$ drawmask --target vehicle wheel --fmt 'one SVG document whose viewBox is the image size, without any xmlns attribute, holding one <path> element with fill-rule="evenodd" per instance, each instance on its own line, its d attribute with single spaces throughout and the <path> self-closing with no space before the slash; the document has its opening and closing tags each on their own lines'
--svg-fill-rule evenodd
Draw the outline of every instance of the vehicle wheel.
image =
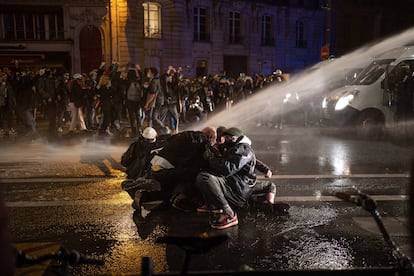
<svg viewBox="0 0 414 276">
<path fill-rule="evenodd" d="M 368 111 L 369 112 L 364 112 L 361 114 L 359 116 L 356 123 L 356 129 L 358 137 L 363 138 L 377 139 L 382 137 L 384 133 L 384 120 L 382 115 L 378 112 L 374 112 Z"/>
</svg>

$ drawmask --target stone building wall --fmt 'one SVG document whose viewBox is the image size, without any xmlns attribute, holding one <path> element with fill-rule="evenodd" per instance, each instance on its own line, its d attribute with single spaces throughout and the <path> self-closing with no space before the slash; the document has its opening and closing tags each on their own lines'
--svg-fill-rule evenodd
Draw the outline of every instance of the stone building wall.
<svg viewBox="0 0 414 276">
<path fill-rule="evenodd" d="M 143 29 L 143 0 L 74 0 L 70 1 L 58 0 L 32 0 L 29 5 L 43 6 L 59 6 L 63 7 L 64 27 L 64 39 L 56 41 L 17 41 L 26 45 L 24 49 L 7 49 L 7 44 L 17 42 L 0 40 L 0 48 L 4 51 L 17 55 L 21 53 L 66 53 L 70 58 L 69 71 L 73 72 L 82 70 L 82 63 L 85 58 L 82 54 L 80 33 L 86 28 L 99 31 L 100 41 L 90 42 L 99 45 L 96 51 L 101 51 L 102 60 L 110 63 L 114 60 L 124 64 L 139 64 L 143 67 L 156 66 L 163 72 L 169 65 L 182 66 L 186 75 L 195 76 L 199 67 L 205 65 L 206 74 L 215 74 L 224 70 L 234 75 L 241 71 L 250 74 L 261 72 L 269 73 L 278 68 L 288 72 L 304 67 L 319 61 L 319 51 L 322 46 L 324 27 L 324 12 L 318 9 L 309 9 L 295 5 L 296 1 L 292 0 L 289 6 L 274 4 L 274 1 L 255 1 L 243 0 L 239 1 L 221 0 L 152 0 L 161 6 L 162 20 L 162 39 L 144 38 Z M 210 39 L 206 41 L 194 41 L 193 36 L 193 11 L 195 7 L 207 8 L 209 17 L 208 22 Z M 233 10 L 241 13 L 241 43 L 229 43 L 229 14 Z M 261 17 L 265 14 L 270 15 L 272 19 L 274 43 L 264 46 L 261 42 Z M 307 47 L 299 47 L 295 46 L 296 24 L 297 19 L 305 21 Z M 12 5 L 28 5 L 28 1 L 16 0 Z M 0 5 L 10 5 L 10 1 L 0 0 Z"/>
</svg>

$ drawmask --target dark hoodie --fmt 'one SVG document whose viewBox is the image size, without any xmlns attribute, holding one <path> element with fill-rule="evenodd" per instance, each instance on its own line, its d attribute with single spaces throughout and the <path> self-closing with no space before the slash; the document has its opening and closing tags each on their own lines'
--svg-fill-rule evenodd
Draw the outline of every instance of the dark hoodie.
<svg viewBox="0 0 414 276">
<path fill-rule="evenodd" d="M 237 197 L 240 206 L 244 204 L 248 199 L 256 182 L 256 176 L 255 172 L 256 160 L 255 154 L 251 146 L 251 140 L 246 136 L 242 136 L 234 143 L 228 143 L 222 157 L 216 157 L 209 160 L 209 166 L 214 174 L 225 177 L 229 186 Z"/>
</svg>

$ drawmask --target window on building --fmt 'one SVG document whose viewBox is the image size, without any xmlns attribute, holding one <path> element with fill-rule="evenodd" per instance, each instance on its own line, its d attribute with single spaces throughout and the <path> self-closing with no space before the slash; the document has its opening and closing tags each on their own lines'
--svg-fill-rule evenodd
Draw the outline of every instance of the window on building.
<svg viewBox="0 0 414 276">
<path fill-rule="evenodd" d="M 274 45 L 274 40 L 272 28 L 272 17 L 269 15 L 264 15 L 263 17 L 262 15 L 261 30 L 261 44 L 264 45 Z"/>
<path fill-rule="evenodd" d="M 194 41 L 209 41 L 210 39 L 209 33 L 208 30 L 208 22 L 207 9 L 203 8 L 194 8 L 194 32 L 193 37 Z"/>
<path fill-rule="evenodd" d="M 304 22 L 299 20 L 300 21 L 296 21 L 296 47 L 299 48 L 307 48 L 307 41 L 305 37 L 305 26 Z"/>
<path fill-rule="evenodd" d="M 48 19 L 49 24 L 48 29 L 48 34 L 50 39 L 53 40 L 57 40 L 62 39 L 64 38 L 60 36 L 63 34 L 63 18 L 61 17 L 59 17 L 55 14 L 49 14 Z"/>
<path fill-rule="evenodd" d="M 144 37 L 147 38 L 155 38 L 159 39 L 162 38 L 161 17 L 161 7 L 156 3 L 149 2 L 145 2 L 144 4 L 143 2 L 144 16 Z"/>
<path fill-rule="evenodd" d="M 229 15 L 229 42 L 232 43 L 242 43 L 241 32 L 241 26 L 240 13 L 238 12 L 230 12 Z"/>
<path fill-rule="evenodd" d="M 64 40 L 64 33 L 63 12 L 60 8 L 52 7 L 25 7 L 13 6 L 13 8 L 4 8 L 0 13 L 0 40 Z"/>
</svg>

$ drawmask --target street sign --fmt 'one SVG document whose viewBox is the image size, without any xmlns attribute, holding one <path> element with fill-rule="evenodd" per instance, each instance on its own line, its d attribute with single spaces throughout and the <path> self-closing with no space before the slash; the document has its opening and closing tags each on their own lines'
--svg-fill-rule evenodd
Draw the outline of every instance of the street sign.
<svg viewBox="0 0 414 276">
<path fill-rule="evenodd" d="M 329 59 L 329 47 L 328 45 L 324 45 L 321 49 L 321 59 L 325 60 Z"/>
</svg>

